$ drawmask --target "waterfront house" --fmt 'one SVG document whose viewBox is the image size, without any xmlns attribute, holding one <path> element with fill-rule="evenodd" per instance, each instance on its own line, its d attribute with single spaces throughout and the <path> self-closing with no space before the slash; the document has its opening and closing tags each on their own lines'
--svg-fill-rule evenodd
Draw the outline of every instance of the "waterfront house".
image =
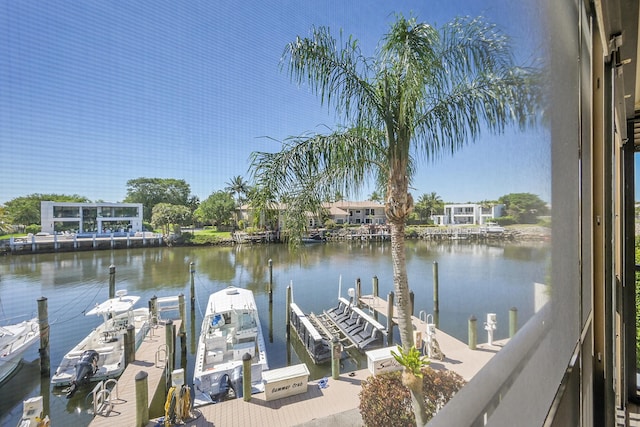
<svg viewBox="0 0 640 427">
<path fill-rule="evenodd" d="M 80 234 L 87 233 L 95 234 L 132 233 L 143 231 L 143 205 L 139 203 L 85 203 L 41 201 L 41 218 L 42 232 L 53 234 L 68 232 Z"/>
<path fill-rule="evenodd" d="M 469 203 L 465 204 L 449 204 L 444 206 L 444 215 L 438 215 L 433 217 L 434 223 L 438 225 L 454 225 L 458 224 L 471 225 L 480 225 L 492 222 L 497 218 L 503 216 L 504 208 L 504 204 L 498 204 L 489 206 L 476 203 Z"/>
</svg>

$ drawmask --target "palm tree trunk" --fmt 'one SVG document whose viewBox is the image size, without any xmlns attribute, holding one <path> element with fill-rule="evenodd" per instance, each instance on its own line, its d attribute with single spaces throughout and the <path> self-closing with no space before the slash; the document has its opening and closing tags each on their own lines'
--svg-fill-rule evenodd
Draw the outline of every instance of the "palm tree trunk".
<svg viewBox="0 0 640 427">
<path fill-rule="evenodd" d="M 397 303 L 396 308 L 396 314 L 401 343 L 404 351 L 407 352 L 414 346 L 413 329 L 411 318 L 411 306 L 407 273 L 406 268 L 405 233 L 405 221 L 413 207 L 412 197 L 408 192 L 408 182 L 405 174 L 391 172 L 388 188 L 388 197 L 385 206 L 385 213 L 390 223 L 391 241 L 391 252 L 392 256 L 394 289 Z M 427 421 L 426 406 L 425 404 L 421 378 L 418 386 L 415 381 L 405 382 L 405 375 L 403 375 L 403 383 L 409 388 L 417 426 L 424 426 Z M 396 171 L 403 171 L 407 169 L 397 168 Z"/>
</svg>

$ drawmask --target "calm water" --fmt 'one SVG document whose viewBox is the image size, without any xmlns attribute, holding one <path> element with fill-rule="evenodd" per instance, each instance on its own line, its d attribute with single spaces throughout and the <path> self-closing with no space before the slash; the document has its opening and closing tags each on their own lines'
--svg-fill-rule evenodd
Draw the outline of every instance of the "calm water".
<svg viewBox="0 0 640 427">
<path fill-rule="evenodd" d="M 142 296 L 139 306 L 145 305 L 152 296 L 171 296 L 184 293 L 187 303 L 187 378 L 191 379 L 195 345 L 204 307 L 211 293 L 233 284 L 253 290 L 260 313 L 270 367 L 275 368 L 306 361 L 295 345 L 287 345 L 284 329 L 286 286 L 292 283 L 294 299 L 305 312 L 321 312 L 335 304 L 341 277 L 343 296 L 359 277 L 364 295 L 372 293 L 372 276 L 378 276 L 381 297 L 393 289 L 389 243 L 332 243 L 307 246 L 297 254 L 290 254 L 284 245 L 270 245 L 200 248 L 164 248 L 14 256 L 0 257 L 0 320 L 37 314 L 37 298 L 47 297 L 51 330 L 51 368 L 53 372 L 63 355 L 100 322 L 98 317 L 85 317 L 83 313 L 94 305 L 108 298 L 109 266 L 116 265 L 116 289 L 127 289 L 129 294 Z M 410 240 L 407 244 L 407 264 L 410 286 L 415 294 L 415 311 L 433 312 L 433 262 L 438 261 L 439 279 L 440 328 L 463 341 L 467 341 L 467 318 L 473 314 L 478 318 L 480 342 L 487 341 L 481 327 L 487 312 L 497 312 L 498 324 L 495 339 L 505 338 L 508 334 L 508 312 L 511 307 L 517 307 L 520 326 L 534 313 L 533 282 L 545 282 L 549 261 L 549 245 L 539 243 L 486 245 L 458 242 L 439 243 Z M 91 421 L 84 400 L 90 389 L 80 390 L 71 401 L 52 392 L 48 379 L 40 379 L 36 344 L 12 378 L 0 386 L 0 426 L 15 426 L 20 417 L 23 399 L 42 394 L 54 425 L 85 426 Z M 190 261 L 195 263 L 196 309 L 191 313 L 189 309 Z M 269 259 L 273 260 L 273 305 L 268 300 Z M 344 360 L 342 370 L 347 371 L 367 366 L 360 360 Z M 330 374 L 330 366 L 312 369 L 312 378 Z"/>
</svg>

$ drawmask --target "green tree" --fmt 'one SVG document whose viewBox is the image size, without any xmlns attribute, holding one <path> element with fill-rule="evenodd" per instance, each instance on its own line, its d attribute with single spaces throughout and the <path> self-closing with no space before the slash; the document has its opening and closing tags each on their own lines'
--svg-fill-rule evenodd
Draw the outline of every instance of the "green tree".
<svg viewBox="0 0 640 427">
<path fill-rule="evenodd" d="M 525 224 L 532 224 L 537 222 L 539 216 L 546 215 L 549 211 L 547 204 L 536 195 L 529 193 L 510 193 L 499 198 L 498 202 L 505 205 L 506 215 L 513 217 L 516 223 Z"/>
<path fill-rule="evenodd" d="M 418 215 L 420 220 L 423 220 L 429 218 L 433 215 L 442 214 L 444 209 L 444 203 L 440 197 L 434 192 L 427 194 L 423 194 L 418 200 L 415 205 L 415 210 Z"/>
<path fill-rule="evenodd" d="M 247 197 L 250 191 L 250 187 L 248 182 L 246 182 L 242 176 L 238 175 L 233 177 L 230 181 L 226 183 L 225 190 L 229 192 L 234 198 L 236 206 L 236 211 L 234 212 L 236 225 L 238 223 L 237 210 L 247 201 Z"/>
<path fill-rule="evenodd" d="M 173 205 L 189 206 L 191 201 L 190 196 L 190 186 L 182 179 L 148 178 L 142 177 L 127 181 L 127 195 L 124 202 L 131 203 L 143 203 L 143 217 L 144 221 L 151 221 L 153 208 L 157 203 L 165 203 Z"/>
<path fill-rule="evenodd" d="M 153 208 L 151 222 L 154 228 L 162 228 L 163 234 L 168 235 L 172 225 L 176 225 L 183 226 L 188 224 L 191 222 L 192 216 L 190 209 L 186 206 L 180 205 L 173 205 L 166 203 L 158 203 Z"/>
<path fill-rule="evenodd" d="M 235 203 L 233 197 L 228 192 L 222 191 L 216 191 L 201 203 L 199 207 L 196 211 L 196 215 L 204 222 L 210 222 L 218 226 L 221 225 L 228 224 L 235 210 Z"/>
<path fill-rule="evenodd" d="M 43 194 L 35 193 L 30 195 L 19 197 L 11 200 L 5 203 L 5 207 L 6 215 L 10 222 L 15 225 L 21 225 L 40 224 L 41 220 L 41 201 L 70 202 L 86 203 L 90 201 L 85 197 L 77 195 L 49 194 Z"/>
<path fill-rule="evenodd" d="M 381 203 L 384 201 L 384 197 L 377 191 L 373 191 L 369 196 L 368 199 L 372 201 L 375 201 Z"/>
<path fill-rule="evenodd" d="M 321 202 L 337 192 L 354 193 L 373 180 L 383 179 L 386 184 L 385 215 L 390 226 L 394 289 L 397 300 L 397 317 L 402 348 L 407 352 L 414 345 L 405 254 L 405 222 L 413 207 L 413 200 L 408 190 L 418 160 L 433 160 L 445 153 L 453 153 L 479 136 L 482 130 L 498 132 L 513 124 L 523 127 L 534 122 L 537 97 L 533 70 L 515 67 L 508 39 L 496 27 L 479 18 L 458 18 L 438 29 L 424 23 L 398 16 L 379 46 L 376 57 L 367 58 L 361 53 L 358 42 L 350 36 L 340 47 L 327 28 L 313 28 L 310 38 L 298 38 L 287 46 L 283 59 L 293 80 L 298 83 L 307 82 L 323 103 L 331 104 L 347 124 L 330 133 L 291 138 L 284 141 L 281 151 L 274 153 L 252 153 L 252 168 L 256 182 L 276 195 L 288 197 L 286 216 L 297 216 L 298 220 L 284 223 L 295 227 L 298 237 L 303 231 L 306 212 L 321 213 Z M 424 400 L 419 391 L 411 390 L 417 425 L 424 425 L 427 418 Z"/>
</svg>

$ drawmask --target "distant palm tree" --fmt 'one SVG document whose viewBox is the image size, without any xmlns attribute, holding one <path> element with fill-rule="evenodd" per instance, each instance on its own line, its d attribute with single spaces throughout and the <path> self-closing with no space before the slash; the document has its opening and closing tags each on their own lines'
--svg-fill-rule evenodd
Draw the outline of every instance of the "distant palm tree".
<svg viewBox="0 0 640 427">
<path fill-rule="evenodd" d="M 249 194 L 250 188 L 249 183 L 244 180 L 242 176 L 238 175 L 233 177 L 230 181 L 226 183 L 225 191 L 229 192 L 234 198 L 236 206 L 235 215 L 235 222 L 238 223 L 238 210 L 246 200 L 246 196 Z"/>
<path fill-rule="evenodd" d="M 370 194 L 368 198 L 371 201 L 379 202 L 380 203 L 384 201 L 384 199 L 382 195 L 377 191 L 372 191 L 374 192 Z"/>
<path fill-rule="evenodd" d="M 423 194 L 418 200 L 415 206 L 415 210 L 419 215 L 421 220 L 434 215 L 440 213 L 443 205 L 443 200 L 434 192 L 427 194 Z"/>
<path fill-rule="evenodd" d="M 321 213 L 321 200 L 326 200 L 337 192 L 352 193 L 378 178 L 386 183 L 385 214 L 391 230 L 391 250 L 397 319 L 403 349 L 407 353 L 414 344 L 404 242 L 405 221 L 413 208 L 413 200 L 408 190 L 418 159 L 434 160 L 445 153 L 451 153 L 477 138 L 483 128 L 497 132 L 514 123 L 523 127 L 534 122 L 537 95 L 532 85 L 535 72 L 515 66 L 507 38 L 491 25 L 478 18 L 456 19 L 438 30 L 427 24 L 399 16 L 381 43 L 376 58 L 364 58 L 357 41 L 350 37 L 340 47 L 327 28 L 313 28 L 311 38 L 298 38 L 287 46 L 283 60 L 296 83 L 307 82 L 323 101 L 333 105 L 350 125 L 330 133 L 290 138 L 284 142 L 282 150 L 276 153 L 257 152 L 252 154 L 253 176 L 258 184 L 280 200 L 287 198 L 286 216 L 297 219 L 284 223 L 300 235 L 306 223 L 304 217 L 308 212 Z M 417 425 L 424 425 L 428 419 L 421 390 L 410 389 Z"/>
</svg>

